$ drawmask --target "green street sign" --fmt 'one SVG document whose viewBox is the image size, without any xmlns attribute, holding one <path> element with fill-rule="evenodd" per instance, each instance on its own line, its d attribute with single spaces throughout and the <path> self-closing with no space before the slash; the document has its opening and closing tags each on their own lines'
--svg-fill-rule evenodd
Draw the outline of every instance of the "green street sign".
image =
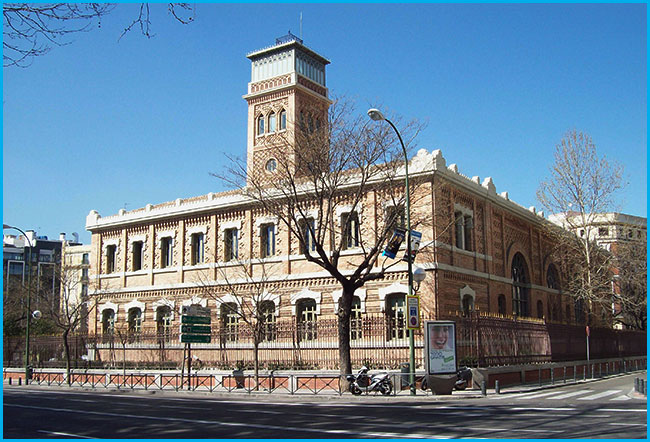
<svg viewBox="0 0 650 442">
<path fill-rule="evenodd" d="M 205 335 L 185 334 L 181 334 L 181 340 L 180 338 L 181 343 L 210 343 L 211 341 L 211 335 Z"/>
<path fill-rule="evenodd" d="M 211 322 L 211 317 L 207 316 L 198 316 L 182 315 L 181 319 L 181 323 L 184 324 L 210 324 Z"/>
<path fill-rule="evenodd" d="M 207 325 L 182 324 L 181 327 L 181 333 L 200 334 L 210 334 L 211 332 L 211 326 Z"/>
</svg>

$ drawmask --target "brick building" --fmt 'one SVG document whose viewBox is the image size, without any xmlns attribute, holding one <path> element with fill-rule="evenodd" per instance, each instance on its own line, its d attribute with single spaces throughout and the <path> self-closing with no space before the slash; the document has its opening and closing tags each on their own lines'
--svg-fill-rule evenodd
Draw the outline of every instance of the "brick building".
<svg viewBox="0 0 650 442">
<path fill-rule="evenodd" d="M 89 332 L 97 337 L 110 335 L 122 323 L 136 336 L 152 333 L 168 335 L 178 329 L 180 306 L 198 304 L 212 309 L 212 323 L 233 332 L 226 340 L 197 346 L 205 351 L 236 345 L 238 318 L 222 307 L 230 302 L 227 284 L 237 283 L 236 270 L 239 261 L 250 262 L 253 277 L 264 267 L 271 268 L 268 293 L 264 299 L 269 326 L 283 321 L 303 326 L 333 320 L 342 288 L 328 273 L 303 258 L 297 239 L 278 219 L 260 210 L 238 191 L 231 191 L 175 200 L 106 216 L 91 210 L 85 225 L 91 233 L 91 277 L 103 292 L 89 320 Z M 507 191 L 498 194 L 492 178 L 469 177 L 461 174 L 455 164 L 448 165 L 441 151 L 420 150 L 409 162 L 409 175 L 418 182 L 410 212 L 422 234 L 422 249 L 416 262 L 428 275 L 419 292 L 425 318 L 443 318 L 452 312 L 478 310 L 496 315 L 528 317 L 571 323 L 573 302 L 563 291 L 556 264 L 550 258 L 551 247 L 544 233 L 548 222 L 533 208 L 525 208 L 508 199 Z M 278 142 L 287 156 L 300 154 L 292 149 L 293 128 L 317 126 L 326 120 L 329 101 L 324 72 L 329 61 L 304 45 L 301 40 L 289 35 L 270 47 L 247 55 L 253 66 L 246 99 L 248 103 L 248 126 L 247 167 L 261 173 L 272 173 L 277 165 Z M 407 289 L 406 263 L 402 262 L 389 269 L 384 278 L 366 284 L 355 292 L 352 320 L 387 317 L 387 337 L 396 346 L 407 346 L 404 331 L 404 299 Z M 383 201 L 381 192 L 369 191 L 353 214 L 342 203 L 331 217 L 336 235 L 343 234 L 343 220 L 353 225 L 345 254 L 352 261 L 363 253 L 362 246 L 371 225 L 381 224 L 390 205 Z M 287 348 L 293 340 L 270 334 L 264 344 L 267 349 Z M 203 296 L 205 283 L 224 289 L 220 301 Z M 317 335 L 301 334 L 303 349 Z M 177 340 L 167 340 L 166 349 L 181 349 Z M 352 339 L 363 337 L 362 330 L 353 328 Z M 100 344 L 95 351 L 105 351 Z"/>
</svg>

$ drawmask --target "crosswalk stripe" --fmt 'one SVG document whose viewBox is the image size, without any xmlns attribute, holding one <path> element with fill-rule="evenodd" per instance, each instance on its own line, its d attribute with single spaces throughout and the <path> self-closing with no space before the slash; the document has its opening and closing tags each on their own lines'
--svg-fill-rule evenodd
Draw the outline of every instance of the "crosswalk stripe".
<svg viewBox="0 0 650 442">
<path fill-rule="evenodd" d="M 630 397 L 625 395 L 622 395 L 611 399 L 613 401 L 624 401 L 632 399 Z"/>
<path fill-rule="evenodd" d="M 589 389 L 585 390 L 580 390 L 566 393 L 558 395 L 558 396 L 549 397 L 546 399 L 550 399 L 554 400 L 559 399 L 564 399 L 583 394 L 587 394 L 588 393 L 593 392 L 593 390 L 587 390 Z"/>
<path fill-rule="evenodd" d="M 559 393 L 557 391 L 553 391 L 551 392 L 540 393 L 538 394 L 528 395 L 524 397 L 517 397 L 517 399 L 534 399 L 543 397 Z"/>
<path fill-rule="evenodd" d="M 620 393 L 621 393 L 621 390 L 608 390 L 603 392 L 588 396 L 576 399 L 579 400 L 593 400 L 598 399 L 615 394 Z"/>
</svg>

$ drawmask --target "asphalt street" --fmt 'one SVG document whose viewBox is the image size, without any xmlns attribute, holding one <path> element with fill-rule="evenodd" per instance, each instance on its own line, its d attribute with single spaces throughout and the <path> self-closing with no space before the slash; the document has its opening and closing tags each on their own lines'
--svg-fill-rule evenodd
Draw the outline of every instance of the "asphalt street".
<svg viewBox="0 0 650 442">
<path fill-rule="evenodd" d="M 299 397 L 287 395 L 246 395 L 181 392 L 92 390 L 30 386 L 3 386 L 3 438 L 339 438 L 518 438 L 522 439 L 559 438 L 647 438 L 647 403 L 645 397 L 633 392 L 634 375 L 624 375 L 592 382 L 482 397 L 449 398 L 441 396 L 353 397 L 347 394 L 340 397 Z"/>
</svg>

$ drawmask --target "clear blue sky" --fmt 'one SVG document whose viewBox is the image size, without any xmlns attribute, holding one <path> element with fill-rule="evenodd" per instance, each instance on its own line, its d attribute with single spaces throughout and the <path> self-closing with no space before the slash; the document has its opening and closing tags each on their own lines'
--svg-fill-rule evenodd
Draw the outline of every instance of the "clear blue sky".
<svg viewBox="0 0 650 442">
<path fill-rule="evenodd" d="M 170 19 L 163 5 L 152 5 L 154 38 L 147 39 L 135 31 L 118 41 L 118 36 L 136 12 L 136 6 L 123 4 L 101 22 L 101 28 L 74 36 L 70 45 L 58 47 L 26 69 L 3 68 L 3 222 L 56 238 L 59 232 L 79 232 L 84 243 L 91 239 L 84 228 L 86 215 L 92 208 L 105 216 L 147 205 L 224 190 L 210 172 L 220 172 L 226 163 L 225 153 L 245 156 L 247 105 L 243 99 L 250 76 L 249 52 L 271 45 L 289 30 L 299 35 L 299 16 L 302 11 L 304 44 L 331 60 L 326 77 L 331 94 L 355 97 L 360 112 L 377 103 L 395 113 L 429 122 L 419 139 L 420 148 L 441 149 L 448 163 L 457 163 L 462 174 L 493 178 L 498 192 L 508 191 L 511 199 L 526 207 L 537 205 L 535 191 L 552 161 L 552 152 L 566 131 L 573 128 L 590 133 L 601 154 L 624 164 L 628 186 L 620 199 L 622 212 L 647 217 L 647 5 L 563 4 L 534 5 L 358 4 L 197 4 L 194 23 L 185 27 Z"/>
</svg>

